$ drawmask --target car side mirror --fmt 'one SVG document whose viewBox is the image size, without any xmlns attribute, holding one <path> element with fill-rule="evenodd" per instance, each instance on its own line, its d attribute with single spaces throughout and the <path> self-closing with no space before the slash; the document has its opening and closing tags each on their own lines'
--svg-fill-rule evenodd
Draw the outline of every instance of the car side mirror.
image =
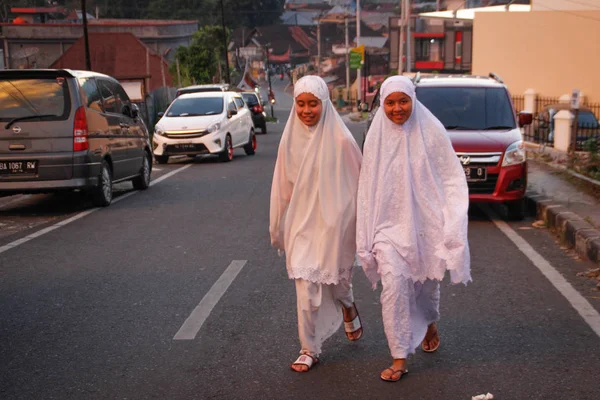
<svg viewBox="0 0 600 400">
<path fill-rule="evenodd" d="M 229 110 L 228 113 L 228 118 L 230 118 L 238 114 L 237 110 Z"/>
<path fill-rule="evenodd" d="M 139 106 L 138 108 L 137 104 L 132 104 L 131 115 L 133 119 L 137 119 L 139 117 L 140 113 Z"/>
<path fill-rule="evenodd" d="M 533 121 L 533 115 L 530 113 L 524 112 L 520 112 L 518 118 L 519 116 L 519 126 L 522 127 L 529 125 L 531 125 Z"/>
<path fill-rule="evenodd" d="M 121 113 L 126 116 L 131 117 L 132 117 L 132 109 L 130 105 L 123 105 L 121 108 Z"/>
<path fill-rule="evenodd" d="M 160 112 L 156 115 L 160 118 L 161 118 L 166 114 L 164 112 Z"/>
</svg>

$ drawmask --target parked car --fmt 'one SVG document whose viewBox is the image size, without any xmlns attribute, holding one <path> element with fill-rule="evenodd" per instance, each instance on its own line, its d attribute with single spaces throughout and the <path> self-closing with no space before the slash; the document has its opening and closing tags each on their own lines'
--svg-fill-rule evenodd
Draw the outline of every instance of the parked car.
<svg viewBox="0 0 600 400">
<path fill-rule="evenodd" d="M 504 203 L 507 207 L 510 219 L 523 219 L 525 212 L 525 192 L 527 184 L 527 162 L 520 128 L 532 122 L 532 114 L 522 113 L 517 117 L 508 89 L 499 77 L 491 73 L 489 77 L 473 76 L 437 76 L 415 79 L 417 97 L 445 126 L 455 151 L 461 162 L 466 175 L 469 189 L 470 202 Z M 379 106 L 379 90 L 369 110 L 369 126 Z M 363 147 L 366 135 L 368 127 L 363 136 Z"/>
<path fill-rule="evenodd" d="M 250 111 L 246 106 L 242 97 L 239 93 L 231 92 L 204 92 L 183 95 L 174 100 L 164 114 L 160 113 L 161 118 L 156 125 L 153 137 L 153 149 L 155 157 L 158 163 L 168 163 L 169 156 L 178 155 L 194 156 L 202 154 L 215 154 L 219 156 L 220 160 L 225 162 L 233 160 L 234 148 L 242 147 L 247 155 L 255 154 L 257 143 Z"/>
<path fill-rule="evenodd" d="M 553 104 L 545 106 L 534 121 L 533 125 L 534 137 L 551 143 L 554 141 L 554 118 L 557 113 L 562 110 L 568 110 L 574 112 L 571 108 L 570 103 L 561 103 L 559 104 Z M 593 139 L 600 141 L 600 123 L 591 109 L 580 106 L 577 119 L 577 136 L 576 143 L 579 148 L 583 147 L 584 143 L 588 140 Z"/>
<path fill-rule="evenodd" d="M 0 70 L 0 120 L 3 124 L 0 130 L 0 194 L 33 193 L 79 189 L 91 192 L 95 206 L 106 206 L 111 203 L 113 195 L 113 183 L 131 180 L 136 189 L 143 190 L 149 187 L 152 164 L 152 155 L 148 132 L 140 117 L 138 108 L 131 101 L 118 81 L 106 75 L 83 71 L 59 70 Z"/>
<path fill-rule="evenodd" d="M 261 133 L 265 134 L 267 133 L 266 114 L 264 110 L 264 105 L 260 101 L 259 96 L 254 92 L 242 92 L 241 94 L 252 114 L 252 118 L 255 128 L 261 128 Z"/>
<path fill-rule="evenodd" d="M 176 98 L 183 94 L 199 93 L 206 92 L 220 92 L 229 91 L 229 84 L 208 84 L 206 85 L 198 85 L 190 86 L 178 89 L 176 93 Z"/>
</svg>

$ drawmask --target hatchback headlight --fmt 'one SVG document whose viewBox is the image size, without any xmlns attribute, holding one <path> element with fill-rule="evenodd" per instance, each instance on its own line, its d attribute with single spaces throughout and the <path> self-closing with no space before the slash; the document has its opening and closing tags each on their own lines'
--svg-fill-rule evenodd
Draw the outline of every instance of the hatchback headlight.
<svg viewBox="0 0 600 400">
<path fill-rule="evenodd" d="M 216 132 L 220 129 L 221 125 L 221 123 L 217 123 L 212 125 L 207 129 L 207 130 L 208 133 L 212 133 Z"/>
<path fill-rule="evenodd" d="M 508 166 L 520 164 L 524 163 L 526 160 L 526 152 L 524 148 L 523 141 L 517 141 L 509 146 L 505 152 L 504 159 L 502 165 L 503 167 Z"/>
<path fill-rule="evenodd" d="M 155 132 L 154 133 L 159 136 L 163 136 L 164 134 L 164 129 L 163 131 L 160 127 L 156 126 L 155 128 Z"/>
</svg>

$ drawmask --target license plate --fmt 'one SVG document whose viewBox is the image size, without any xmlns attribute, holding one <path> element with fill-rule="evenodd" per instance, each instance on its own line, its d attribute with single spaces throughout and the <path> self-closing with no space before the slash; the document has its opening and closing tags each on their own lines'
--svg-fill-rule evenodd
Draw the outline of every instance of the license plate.
<svg viewBox="0 0 600 400">
<path fill-rule="evenodd" d="M 484 167 L 464 167 L 464 171 L 468 182 L 485 181 L 487 178 L 487 169 Z"/>
<path fill-rule="evenodd" d="M 37 174 L 38 160 L 19 160 L 17 161 L 0 161 L 0 175 L 10 175 L 33 174 Z"/>
<path fill-rule="evenodd" d="M 172 145 L 169 145 L 166 151 L 178 153 L 181 152 L 183 153 L 188 152 L 206 152 L 207 150 L 205 145 L 203 144 L 176 144 Z"/>
</svg>

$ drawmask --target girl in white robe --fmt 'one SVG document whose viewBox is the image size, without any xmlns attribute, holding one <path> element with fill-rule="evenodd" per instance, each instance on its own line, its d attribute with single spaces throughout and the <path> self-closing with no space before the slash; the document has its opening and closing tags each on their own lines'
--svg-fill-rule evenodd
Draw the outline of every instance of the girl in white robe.
<svg viewBox="0 0 600 400">
<path fill-rule="evenodd" d="M 406 77 L 396 76 L 386 79 L 380 90 L 381 105 L 374 118 L 365 141 L 362 166 L 359 183 L 359 204 L 357 218 L 357 252 L 364 271 L 375 289 L 378 281 L 382 281 L 381 299 L 384 328 L 393 360 L 392 366 L 382 371 L 381 378 L 387 381 L 398 381 L 406 371 L 406 359 L 420 344 L 425 352 L 436 351 L 440 343 L 436 323 L 439 319 L 439 284 L 448 269 L 452 283 L 467 283 L 470 279 L 470 259 L 467 235 L 469 198 L 465 175 L 444 127 L 434 115 L 417 100 L 413 83 Z"/>
<path fill-rule="evenodd" d="M 301 345 L 300 357 L 292 364 L 292 369 L 299 372 L 306 372 L 317 362 L 323 342 L 338 330 L 343 320 L 349 340 L 357 340 L 363 335 L 358 312 L 354 304 L 351 281 L 356 249 L 356 212 L 359 171 L 362 157 L 359 147 L 330 101 L 328 88 L 323 80 L 316 76 L 306 76 L 297 82 L 294 89 L 295 103 L 285 128 L 279 147 L 272 185 L 270 209 L 270 233 L 272 246 L 285 253 L 288 276 L 296 281 L 298 328 Z"/>
</svg>

